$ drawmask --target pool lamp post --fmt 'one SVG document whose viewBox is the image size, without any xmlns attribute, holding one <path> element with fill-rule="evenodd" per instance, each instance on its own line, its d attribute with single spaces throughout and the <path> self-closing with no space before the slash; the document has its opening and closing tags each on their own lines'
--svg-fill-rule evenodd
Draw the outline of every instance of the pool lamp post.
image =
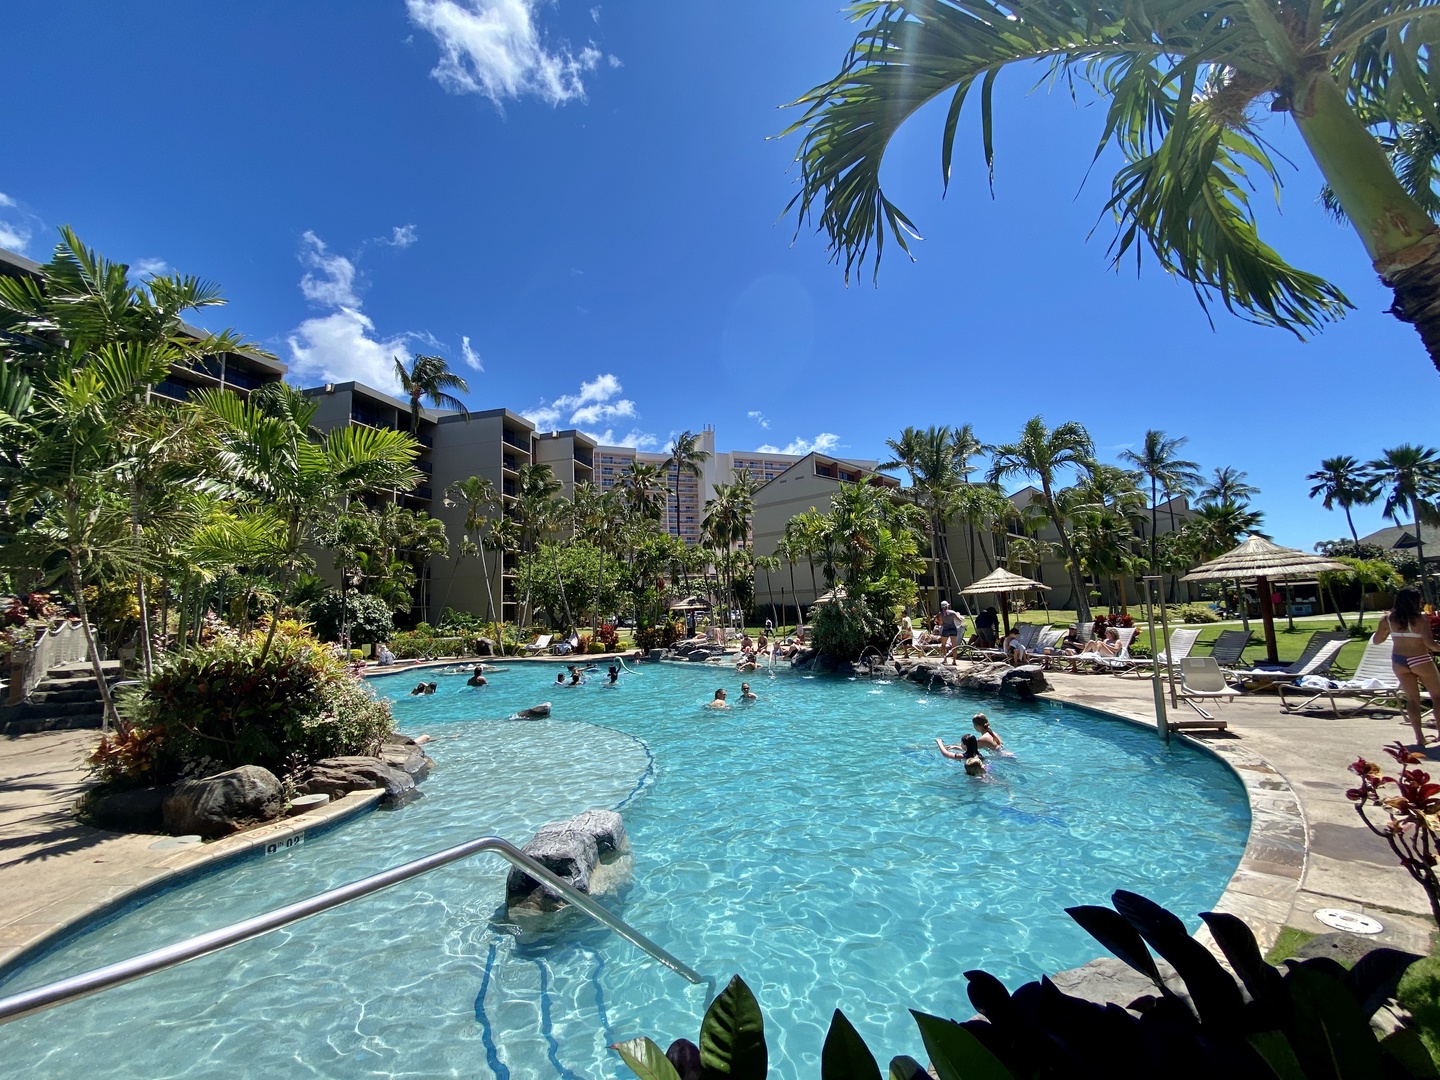
<svg viewBox="0 0 1440 1080">
<path fill-rule="evenodd" d="M 1162 627 L 1161 643 L 1168 642 L 1168 619 L 1164 608 L 1163 581 L 1162 575 L 1147 575 L 1143 577 L 1152 662 L 1152 682 L 1157 728 L 1163 741 L 1169 745 L 1169 729 L 1164 690 L 1162 684 L 1159 664 L 1154 661 L 1159 654 L 1156 637 L 1155 616 L 1155 606 L 1158 599 Z M 1166 668 L 1171 671 L 1171 685 L 1172 705 L 1174 696 L 1173 672 L 1167 650 Z"/>
</svg>

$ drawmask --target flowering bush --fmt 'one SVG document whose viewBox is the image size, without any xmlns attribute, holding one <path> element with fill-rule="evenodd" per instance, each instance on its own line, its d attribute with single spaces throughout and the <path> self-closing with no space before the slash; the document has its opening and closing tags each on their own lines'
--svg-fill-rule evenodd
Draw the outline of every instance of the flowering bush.
<svg viewBox="0 0 1440 1080">
<path fill-rule="evenodd" d="M 1440 856 L 1440 783 L 1433 783 L 1428 772 L 1412 767 L 1426 761 L 1425 757 L 1397 742 L 1384 749 L 1402 767 L 1398 776 L 1384 776 L 1380 766 L 1361 757 L 1349 767 L 1360 778 L 1360 785 L 1346 792 L 1367 828 L 1387 842 L 1405 869 L 1426 891 L 1436 923 L 1440 927 L 1440 883 L 1436 869 Z M 1366 812 L 1369 806 L 1388 810 L 1388 818 L 1381 826 L 1372 821 Z M 1395 793 L 1386 798 L 1381 792 L 1394 787 Z"/>
<path fill-rule="evenodd" d="M 635 641 L 637 648 L 646 651 L 657 648 L 667 648 L 681 637 L 684 631 L 682 623 L 664 620 L 652 626 L 641 626 L 636 630 Z"/>
<path fill-rule="evenodd" d="M 617 648 L 619 640 L 618 631 L 614 624 L 604 623 L 599 626 L 596 638 L 599 644 L 603 646 L 606 651 L 613 651 Z"/>
</svg>

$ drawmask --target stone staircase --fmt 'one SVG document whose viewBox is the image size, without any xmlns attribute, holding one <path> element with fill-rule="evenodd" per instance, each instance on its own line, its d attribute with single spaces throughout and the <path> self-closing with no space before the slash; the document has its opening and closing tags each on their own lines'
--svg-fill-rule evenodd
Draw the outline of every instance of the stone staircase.
<svg viewBox="0 0 1440 1080">
<path fill-rule="evenodd" d="M 0 707 L 0 736 L 12 736 L 43 731 L 94 728 L 102 727 L 103 711 L 101 695 L 95 680 L 92 665 L 86 661 L 51 667 L 31 695 L 29 701 L 18 705 Z M 101 664 L 104 675 L 112 685 L 121 675 L 120 661 L 106 661 Z"/>
</svg>

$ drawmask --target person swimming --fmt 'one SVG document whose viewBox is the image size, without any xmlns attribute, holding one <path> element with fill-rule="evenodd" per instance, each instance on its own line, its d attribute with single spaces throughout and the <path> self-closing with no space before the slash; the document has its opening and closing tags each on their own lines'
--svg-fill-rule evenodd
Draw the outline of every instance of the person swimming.
<svg viewBox="0 0 1440 1080">
<path fill-rule="evenodd" d="M 948 758 L 962 761 L 967 775 L 982 775 L 985 771 L 984 760 L 980 753 L 978 739 L 974 734 L 964 734 L 958 745 L 947 746 L 938 737 L 936 741 L 942 755 Z"/>
<path fill-rule="evenodd" d="M 555 684 L 557 686 L 563 686 L 565 683 L 565 676 L 564 672 L 559 672 L 556 677 Z"/>
<path fill-rule="evenodd" d="M 749 682 L 743 682 L 741 685 L 741 697 L 742 701 L 758 701 L 758 696 L 752 691 Z"/>
<path fill-rule="evenodd" d="M 731 707 L 726 699 L 726 691 L 722 688 L 715 691 L 714 699 L 709 702 L 703 707 L 715 709 L 727 709 Z"/>
<path fill-rule="evenodd" d="M 473 673 L 467 681 L 467 686 L 478 687 L 488 685 L 488 681 L 483 674 L 483 665 L 476 664 Z"/>
<path fill-rule="evenodd" d="M 612 665 L 608 667 L 607 678 L 607 685 L 617 685 L 620 671 L 617 665 Z"/>
<path fill-rule="evenodd" d="M 423 682 L 419 682 L 415 688 L 410 691 L 410 696 L 417 696 L 427 693 L 427 684 Z"/>
<path fill-rule="evenodd" d="M 435 694 L 438 688 L 438 684 L 434 681 L 424 684 L 424 689 L 423 693 L 427 695 L 431 695 Z"/>
</svg>

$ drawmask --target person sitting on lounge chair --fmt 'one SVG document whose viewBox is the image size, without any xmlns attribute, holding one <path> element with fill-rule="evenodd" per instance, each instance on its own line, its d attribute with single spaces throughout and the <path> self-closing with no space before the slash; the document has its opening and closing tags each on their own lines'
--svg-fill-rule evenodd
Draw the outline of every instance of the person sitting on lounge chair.
<svg viewBox="0 0 1440 1080">
<path fill-rule="evenodd" d="M 1018 625 L 1011 628 L 1004 640 L 1003 649 L 1006 661 L 1014 665 L 1026 664 L 1028 657 L 1027 649 L 1020 639 L 1020 631 Z"/>
<path fill-rule="evenodd" d="M 386 643 L 382 643 L 377 647 L 376 654 L 376 658 L 378 663 L 383 666 L 393 665 L 395 662 L 395 656 Z"/>
<path fill-rule="evenodd" d="M 1086 643 L 1082 640 L 1078 624 L 1072 623 L 1067 630 L 1065 636 L 1054 645 L 1043 650 L 1046 655 L 1069 656 L 1078 655 L 1084 651 Z"/>
<path fill-rule="evenodd" d="M 1085 645 L 1079 655 L 1093 655 L 1108 658 L 1112 658 L 1119 655 L 1122 649 L 1119 639 L 1119 630 L 1114 627 L 1110 627 L 1105 630 L 1103 638 L 1096 638 Z"/>
</svg>

